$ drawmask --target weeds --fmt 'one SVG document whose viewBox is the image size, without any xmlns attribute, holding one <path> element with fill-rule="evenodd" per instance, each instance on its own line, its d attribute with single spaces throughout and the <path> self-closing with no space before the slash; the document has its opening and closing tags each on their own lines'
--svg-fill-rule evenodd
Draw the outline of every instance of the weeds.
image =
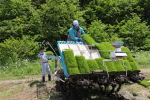
<svg viewBox="0 0 150 100">
<path fill-rule="evenodd" d="M 135 53 L 134 54 L 135 58 L 134 58 L 137 63 L 138 64 L 140 68 L 145 68 L 149 67 L 150 63 L 150 51 L 140 51 Z"/>
<path fill-rule="evenodd" d="M 11 88 L 6 90 L 2 90 L 1 94 L 2 92 L 2 97 L 1 98 L 6 99 L 7 98 L 8 100 L 8 97 L 13 95 L 19 92 L 23 89 L 21 86 L 19 86 L 16 88 L 11 89 Z M 2 100 L 3 99 L 1 99 L 1 100 Z"/>
<path fill-rule="evenodd" d="M 150 95 L 149 95 L 146 97 L 150 99 Z"/>
<path fill-rule="evenodd" d="M 134 96 L 138 96 L 138 93 L 133 92 L 132 95 Z"/>
<path fill-rule="evenodd" d="M 41 64 L 39 58 L 38 60 L 30 61 L 26 59 L 24 60 L 18 60 L 17 62 L 13 63 L 9 63 L 5 66 L 2 67 L 4 68 L 3 70 L 1 66 L 0 65 L 1 70 L 0 71 L 0 80 L 11 79 L 11 77 L 17 77 L 24 78 L 24 76 L 31 75 L 37 75 L 41 74 Z M 54 61 L 53 59 L 49 61 L 50 68 L 51 70 L 51 72 L 52 74 L 55 69 L 55 59 Z"/>
</svg>

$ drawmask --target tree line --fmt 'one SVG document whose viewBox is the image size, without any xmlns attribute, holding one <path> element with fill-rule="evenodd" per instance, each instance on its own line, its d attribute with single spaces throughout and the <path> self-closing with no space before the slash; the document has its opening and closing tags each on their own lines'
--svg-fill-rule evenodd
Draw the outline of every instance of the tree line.
<svg viewBox="0 0 150 100">
<path fill-rule="evenodd" d="M 40 42 L 44 40 L 49 41 L 53 47 L 56 47 L 57 41 L 66 41 L 68 33 L 69 28 L 72 27 L 72 20 L 78 20 L 81 26 L 85 31 L 88 34 L 95 39 L 95 41 L 99 43 L 102 42 L 123 41 L 125 46 L 126 46 L 132 50 L 137 51 L 141 50 L 148 51 L 150 48 L 150 6 L 150 0 L 0 0 L 0 48 L 1 53 L 5 55 L 6 58 L 8 54 L 12 55 L 14 52 L 18 55 L 17 50 L 21 53 L 16 57 L 23 58 L 31 58 L 36 55 L 37 46 L 37 42 Z M 28 54 L 30 52 L 24 52 L 24 50 L 19 47 L 24 47 L 24 46 L 33 48 L 29 49 L 32 53 Z M 14 42 L 14 46 L 9 44 Z M 12 50 L 11 54 L 10 54 L 9 50 Z M 17 44 L 18 47 L 15 46 Z M 28 43 L 29 45 L 25 44 Z M 24 56 L 21 55 L 24 54 Z"/>
</svg>

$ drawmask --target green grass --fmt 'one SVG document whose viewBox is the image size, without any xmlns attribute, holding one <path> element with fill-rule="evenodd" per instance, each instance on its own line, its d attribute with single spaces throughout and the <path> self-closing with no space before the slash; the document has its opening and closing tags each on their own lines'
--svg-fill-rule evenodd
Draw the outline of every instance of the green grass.
<svg viewBox="0 0 150 100">
<path fill-rule="evenodd" d="M 140 51 L 138 52 L 137 52 L 132 55 L 136 56 L 134 58 L 137 63 L 140 69 L 141 68 L 146 68 L 150 67 L 150 51 Z"/>
<path fill-rule="evenodd" d="M 41 75 L 41 66 L 40 61 L 39 59 L 32 61 L 26 59 L 24 60 L 18 60 L 18 61 L 13 63 L 8 61 L 8 62 L 5 66 L 0 65 L 0 80 L 15 79 L 23 79 L 26 77 L 24 76 L 29 76 L 33 75 L 31 76 L 37 75 L 35 76 L 40 75 Z M 136 62 L 138 67 L 141 68 L 146 68 L 150 67 L 149 64 L 150 66 L 150 53 L 147 51 L 143 52 L 145 51 L 139 51 L 141 52 L 137 52 L 132 55 L 136 56 L 134 57 L 135 61 Z M 52 73 L 55 69 L 55 61 L 56 60 L 52 59 L 50 60 L 49 61 L 49 65 L 51 69 L 51 71 Z M 102 69 L 100 68 L 99 67 L 103 67 L 99 65 L 103 64 L 102 63 L 102 61 L 98 59 L 96 59 L 97 64 L 98 63 L 98 69 Z M 129 66 L 129 62 L 126 59 L 125 62 L 125 66 L 127 66 L 129 71 L 131 71 L 131 66 Z M 127 61 L 127 65 L 126 62 L 126 60 Z"/>
<path fill-rule="evenodd" d="M 104 66 L 103 65 L 103 60 L 105 59 L 101 58 L 97 58 L 95 59 L 98 65 L 100 70 L 106 70 Z"/>
<path fill-rule="evenodd" d="M 110 61 L 106 61 L 105 64 L 106 68 L 107 66 L 108 72 L 117 72 L 117 70 L 115 66 L 114 62 Z"/>
<path fill-rule="evenodd" d="M 130 62 L 134 62 L 134 59 L 132 54 L 129 49 L 130 48 L 125 47 L 121 47 L 121 50 L 126 52 L 127 56 L 125 59 L 126 59 Z"/>
<path fill-rule="evenodd" d="M 85 40 L 88 45 L 92 45 L 97 43 L 95 41 L 91 36 L 87 34 L 85 35 L 81 35 L 81 37 Z"/>
<path fill-rule="evenodd" d="M 64 56 L 66 65 L 67 67 L 67 71 L 68 69 L 69 74 L 79 74 L 80 73 L 78 67 L 78 65 L 75 58 L 74 53 L 72 49 L 65 49 L 65 51 L 63 51 Z"/>
<path fill-rule="evenodd" d="M 80 72 L 78 68 L 76 67 L 72 68 L 68 68 L 69 75 L 70 74 L 80 74 Z"/>
<path fill-rule="evenodd" d="M 132 95 L 134 96 L 138 96 L 140 94 L 133 92 Z"/>
<path fill-rule="evenodd" d="M 114 64 L 118 72 L 123 71 L 125 71 L 125 69 L 122 63 L 122 61 L 115 61 Z"/>
<path fill-rule="evenodd" d="M 105 43 L 100 43 L 102 44 L 96 44 L 97 49 L 98 49 L 100 54 L 102 57 L 102 58 L 106 59 L 110 59 L 110 54 L 107 47 L 103 44 Z"/>
<path fill-rule="evenodd" d="M 87 62 L 86 61 L 85 57 L 83 56 L 75 56 L 77 64 L 78 64 L 78 68 L 81 74 L 82 73 L 90 73 L 90 70 Z"/>
<path fill-rule="evenodd" d="M 21 91 L 22 87 L 18 87 L 12 90 L 3 90 L 2 92 L 2 96 L 5 97 L 15 94 Z"/>
<path fill-rule="evenodd" d="M 147 87 L 148 86 L 150 86 L 150 82 L 146 81 L 147 80 L 143 80 L 139 82 L 141 83 L 140 84 Z"/>
<path fill-rule="evenodd" d="M 74 56 L 74 53 L 72 49 L 65 49 L 65 51 L 63 51 L 63 56 L 64 54 L 65 61 L 67 68 L 77 68 L 78 66 L 76 60 Z"/>
<path fill-rule="evenodd" d="M 128 60 L 131 65 L 129 66 L 131 66 L 133 71 L 135 70 L 139 70 L 139 68 L 149 68 L 150 66 L 150 51 L 144 51 L 134 52 L 130 52 L 130 50 L 126 47 L 122 47 L 122 49 L 121 47 L 122 51 L 126 51 L 126 52 L 128 56 L 124 58 L 124 60 Z M 135 63 L 133 64 L 133 61 Z M 135 65 L 136 66 L 132 66 L 134 65 Z"/>
<path fill-rule="evenodd" d="M 110 42 L 100 42 L 103 44 L 107 47 L 107 50 L 115 51 L 115 47 L 112 46 Z"/>
<path fill-rule="evenodd" d="M 24 76 L 29 76 L 34 75 L 32 76 L 37 75 L 41 75 L 42 71 L 41 73 L 41 67 L 42 69 L 41 64 L 39 59 L 34 61 L 24 60 L 20 62 L 20 61 L 14 63 L 10 63 L 9 66 L 2 66 L 5 67 L 6 68 L 2 68 L 2 67 L 1 65 L 0 68 L 1 68 L 0 73 L 0 80 L 15 79 L 23 79 L 26 77 Z M 55 67 L 54 64 L 54 60 L 50 60 L 49 63 L 49 67 L 50 65 L 51 72 L 53 72 L 55 68 L 53 67 Z"/>
<path fill-rule="evenodd" d="M 132 69 L 132 71 L 140 71 L 140 70 L 136 62 L 129 62 Z"/>
<path fill-rule="evenodd" d="M 91 73 L 93 70 L 99 70 L 99 67 L 95 59 L 88 59 L 86 60 L 87 62 Z"/>
<path fill-rule="evenodd" d="M 128 71 L 132 71 L 132 69 L 130 65 L 128 60 L 124 60 L 124 64 L 127 68 Z M 125 69 L 126 71 L 126 68 Z"/>
</svg>

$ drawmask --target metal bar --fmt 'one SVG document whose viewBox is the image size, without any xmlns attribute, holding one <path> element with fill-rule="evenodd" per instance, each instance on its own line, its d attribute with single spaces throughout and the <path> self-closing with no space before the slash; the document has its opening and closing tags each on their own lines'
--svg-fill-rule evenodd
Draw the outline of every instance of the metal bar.
<svg viewBox="0 0 150 100">
<path fill-rule="evenodd" d="M 128 68 L 124 65 L 124 60 L 122 58 L 122 63 L 125 68 L 126 68 L 126 75 L 127 77 L 127 72 Z M 120 58 L 120 60 L 121 60 L 121 59 Z"/>
<path fill-rule="evenodd" d="M 66 82 L 60 78 L 58 79 L 64 83 Z"/>
<path fill-rule="evenodd" d="M 65 61 L 65 59 L 61 50 L 59 50 L 59 52 L 61 57 L 60 61 L 61 60 L 64 71 L 64 75 L 67 77 L 69 77 L 68 70 L 67 72 L 67 67 Z M 58 49 L 59 48 L 59 44 L 57 44 Z"/>
<path fill-rule="evenodd" d="M 57 54 L 49 42 L 46 42 L 46 44 L 50 46 L 56 55 L 57 56 L 58 56 L 60 60 L 61 58 L 57 55 Z"/>
<path fill-rule="evenodd" d="M 107 67 L 106 68 L 104 64 L 105 60 L 103 60 L 103 65 L 106 70 L 106 71 L 109 79 L 109 75 Z"/>
<path fill-rule="evenodd" d="M 60 59 L 60 57 L 56 56 L 46 56 L 46 58 L 58 59 Z"/>
</svg>

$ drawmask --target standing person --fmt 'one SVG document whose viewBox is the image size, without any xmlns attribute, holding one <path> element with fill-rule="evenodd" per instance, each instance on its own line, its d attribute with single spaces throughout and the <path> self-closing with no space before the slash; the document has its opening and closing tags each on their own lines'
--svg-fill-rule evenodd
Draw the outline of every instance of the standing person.
<svg viewBox="0 0 150 100">
<path fill-rule="evenodd" d="M 82 28 L 80 27 L 79 26 L 79 22 L 76 20 L 74 20 L 72 26 L 69 30 L 69 34 L 67 40 L 68 41 L 83 41 L 83 38 L 82 40 L 81 35 L 85 35 L 86 34 Z"/>
<path fill-rule="evenodd" d="M 42 67 L 42 82 L 45 82 L 45 77 L 47 71 L 48 74 L 48 81 L 51 81 L 51 77 L 50 70 L 48 63 L 48 59 L 46 57 L 46 53 L 45 53 L 43 48 L 40 48 L 40 54 L 39 52 L 38 56 L 40 59 Z"/>
</svg>

